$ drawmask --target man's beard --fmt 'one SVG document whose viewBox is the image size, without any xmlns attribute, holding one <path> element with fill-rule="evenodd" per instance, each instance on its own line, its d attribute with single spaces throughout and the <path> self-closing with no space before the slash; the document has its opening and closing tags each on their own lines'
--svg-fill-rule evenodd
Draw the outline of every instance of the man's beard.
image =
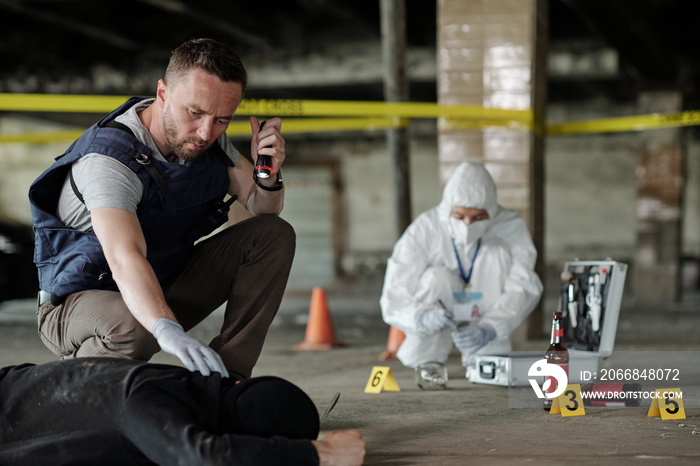
<svg viewBox="0 0 700 466">
<path fill-rule="evenodd" d="M 176 126 L 169 108 L 166 108 L 164 112 L 163 121 L 164 133 L 166 140 L 174 155 L 187 162 L 191 162 L 199 158 L 211 146 L 211 142 L 195 138 L 179 138 Z M 194 150 L 187 147 L 188 143 L 192 143 L 204 146 L 202 150 Z"/>
</svg>

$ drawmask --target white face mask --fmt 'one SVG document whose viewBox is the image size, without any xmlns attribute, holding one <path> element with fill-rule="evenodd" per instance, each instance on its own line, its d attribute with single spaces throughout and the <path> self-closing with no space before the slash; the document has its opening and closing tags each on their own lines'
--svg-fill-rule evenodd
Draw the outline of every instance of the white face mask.
<svg viewBox="0 0 700 466">
<path fill-rule="evenodd" d="M 474 243 L 484 235 L 489 225 L 489 220 L 481 220 L 473 222 L 471 225 L 467 226 L 463 220 L 452 217 L 449 217 L 449 224 L 456 243 L 469 245 Z"/>
</svg>

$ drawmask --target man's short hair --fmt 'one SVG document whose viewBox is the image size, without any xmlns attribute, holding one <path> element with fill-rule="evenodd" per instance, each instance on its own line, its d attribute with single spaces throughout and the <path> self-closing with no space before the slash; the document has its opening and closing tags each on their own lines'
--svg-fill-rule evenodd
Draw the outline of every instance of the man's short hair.
<svg viewBox="0 0 700 466">
<path fill-rule="evenodd" d="M 225 82 L 240 83 L 244 94 L 247 84 L 247 73 L 241 60 L 233 50 L 225 44 L 209 38 L 190 39 L 176 48 L 172 53 L 165 75 L 165 83 L 174 84 L 192 69 L 200 69 L 217 77 Z"/>
</svg>

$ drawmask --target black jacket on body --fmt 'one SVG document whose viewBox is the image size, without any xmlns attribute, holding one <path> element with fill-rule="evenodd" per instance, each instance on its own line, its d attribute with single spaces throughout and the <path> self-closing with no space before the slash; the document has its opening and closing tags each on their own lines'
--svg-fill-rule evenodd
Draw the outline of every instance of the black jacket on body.
<svg viewBox="0 0 700 466">
<path fill-rule="evenodd" d="M 297 386 L 276 377 L 258 377 L 239 382 L 223 378 L 217 373 L 207 377 L 176 366 L 152 364 L 125 359 L 81 358 L 36 365 L 24 364 L 0 369 L 0 465 L 135 465 L 148 464 L 173 465 L 318 465 L 318 455 L 310 440 L 317 437 L 319 430 L 318 413 L 312 401 Z"/>
</svg>

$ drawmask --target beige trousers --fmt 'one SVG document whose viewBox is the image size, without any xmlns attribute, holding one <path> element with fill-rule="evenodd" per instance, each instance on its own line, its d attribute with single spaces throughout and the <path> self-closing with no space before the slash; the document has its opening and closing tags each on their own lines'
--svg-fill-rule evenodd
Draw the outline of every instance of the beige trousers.
<svg viewBox="0 0 700 466">
<path fill-rule="evenodd" d="M 260 354 L 269 326 L 277 312 L 286 286 L 295 251 L 295 232 L 288 223 L 275 215 L 260 215 L 240 222 L 197 244 L 180 272 L 162 288 L 167 302 L 186 331 L 198 324 L 225 302 L 225 312 L 220 334 L 208 344 L 220 354 L 229 372 L 239 378 L 249 378 Z M 97 356 L 133 358 L 147 361 L 160 349 L 154 337 L 133 316 L 117 291 L 87 290 L 70 294 L 61 305 L 54 306 L 50 303 L 38 305 L 37 315 L 40 338 L 51 351 L 62 358 Z"/>
</svg>

